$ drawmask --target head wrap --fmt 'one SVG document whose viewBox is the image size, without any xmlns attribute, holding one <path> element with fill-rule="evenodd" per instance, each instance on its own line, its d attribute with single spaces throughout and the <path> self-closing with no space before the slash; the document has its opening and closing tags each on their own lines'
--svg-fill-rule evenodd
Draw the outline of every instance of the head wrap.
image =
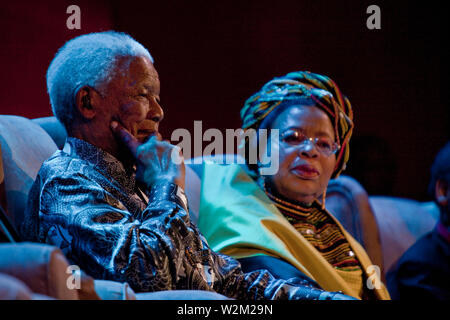
<svg viewBox="0 0 450 320">
<path fill-rule="evenodd" d="M 242 127 L 245 130 L 252 128 L 257 130 L 265 118 L 285 102 L 296 101 L 300 104 L 308 100 L 314 101 L 315 105 L 325 112 L 329 116 L 335 131 L 336 141 L 340 146 L 337 155 L 336 167 L 331 178 L 336 178 L 344 170 L 349 157 L 349 140 L 351 136 L 353 128 L 353 115 L 351 105 L 349 101 L 340 91 L 335 82 L 326 76 L 307 72 L 299 71 L 289 73 L 284 76 L 274 78 L 263 86 L 260 91 L 251 96 L 245 103 L 240 114 L 243 122 Z"/>
</svg>

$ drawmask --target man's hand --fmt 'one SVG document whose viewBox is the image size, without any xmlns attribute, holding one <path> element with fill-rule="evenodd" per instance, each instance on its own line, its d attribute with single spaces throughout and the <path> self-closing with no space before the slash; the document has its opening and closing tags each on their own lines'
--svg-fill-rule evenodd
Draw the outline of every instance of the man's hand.
<svg viewBox="0 0 450 320">
<path fill-rule="evenodd" d="M 180 148 L 165 141 L 159 141 L 157 137 L 153 135 L 146 143 L 141 143 L 125 128 L 116 121 L 111 121 L 111 128 L 116 137 L 130 150 L 136 161 L 137 168 L 136 179 L 143 183 L 149 188 L 157 182 L 163 180 L 174 183 L 184 189 L 185 185 L 185 171 L 184 160 L 181 154 Z"/>
</svg>

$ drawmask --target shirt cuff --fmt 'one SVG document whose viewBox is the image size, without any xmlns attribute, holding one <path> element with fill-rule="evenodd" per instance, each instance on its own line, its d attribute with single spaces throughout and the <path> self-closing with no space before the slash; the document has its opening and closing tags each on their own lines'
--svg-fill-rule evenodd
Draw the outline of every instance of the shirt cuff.
<svg viewBox="0 0 450 320">
<path fill-rule="evenodd" d="M 177 185 L 173 183 L 169 182 L 159 182 L 153 185 L 152 185 L 148 192 L 149 203 L 152 203 L 164 201 L 171 201 L 176 203 L 185 209 L 186 212 L 188 212 L 188 205 L 187 198 L 183 189 Z"/>
</svg>

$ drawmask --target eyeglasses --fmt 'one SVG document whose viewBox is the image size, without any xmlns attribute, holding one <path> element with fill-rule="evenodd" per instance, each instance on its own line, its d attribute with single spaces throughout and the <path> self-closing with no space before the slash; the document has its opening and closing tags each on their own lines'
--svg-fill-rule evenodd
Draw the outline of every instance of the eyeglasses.
<svg viewBox="0 0 450 320">
<path fill-rule="evenodd" d="M 290 130 L 285 131 L 287 132 L 282 133 L 280 137 L 281 141 L 292 146 L 300 146 L 304 147 L 306 144 L 310 144 L 314 145 L 319 152 L 328 157 L 337 152 L 341 148 L 338 144 L 331 139 L 327 137 L 321 137 L 311 138 L 298 131 Z"/>
</svg>

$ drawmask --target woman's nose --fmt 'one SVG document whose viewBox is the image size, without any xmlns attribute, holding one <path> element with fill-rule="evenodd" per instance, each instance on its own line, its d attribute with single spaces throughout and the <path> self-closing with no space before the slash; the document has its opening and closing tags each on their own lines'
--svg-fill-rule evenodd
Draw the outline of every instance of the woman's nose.
<svg viewBox="0 0 450 320">
<path fill-rule="evenodd" d="M 313 141 L 309 140 L 307 140 L 298 146 L 298 151 L 301 156 L 312 158 L 318 157 L 318 151 Z"/>
</svg>

